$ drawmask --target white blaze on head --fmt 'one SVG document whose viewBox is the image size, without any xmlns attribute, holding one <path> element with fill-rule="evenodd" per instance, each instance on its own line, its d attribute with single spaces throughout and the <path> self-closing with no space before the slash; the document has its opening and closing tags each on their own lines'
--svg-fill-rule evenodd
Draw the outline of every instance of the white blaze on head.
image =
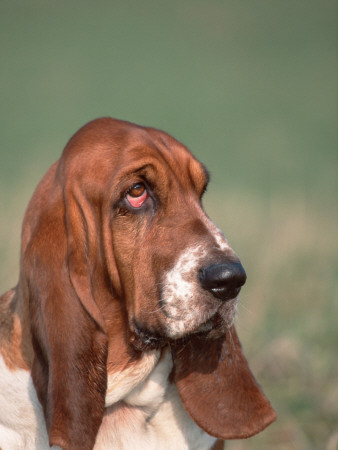
<svg viewBox="0 0 338 450">
<path fill-rule="evenodd" d="M 214 297 L 213 294 L 203 288 L 200 283 L 198 275 L 200 269 L 206 265 L 210 265 L 215 257 L 219 262 L 223 252 L 225 260 L 233 252 L 229 244 L 221 230 L 203 213 L 200 218 L 208 231 L 207 237 L 200 240 L 196 245 L 185 248 L 179 256 L 172 268 L 165 274 L 163 282 L 163 287 L 161 295 L 161 308 L 166 317 L 166 331 L 169 337 L 178 338 L 190 332 L 193 332 L 211 318 L 218 310 L 227 311 L 227 315 L 231 316 L 232 321 L 235 310 L 235 302 L 231 302 L 226 309 L 222 301 Z"/>
</svg>

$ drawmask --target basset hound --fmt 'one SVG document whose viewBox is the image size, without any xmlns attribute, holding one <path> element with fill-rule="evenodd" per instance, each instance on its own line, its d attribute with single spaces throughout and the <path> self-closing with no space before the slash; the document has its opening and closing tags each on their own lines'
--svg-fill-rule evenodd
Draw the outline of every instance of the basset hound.
<svg viewBox="0 0 338 450">
<path fill-rule="evenodd" d="M 222 448 L 222 440 L 246 438 L 258 433 L 275 420 L 275 413 L 249 369 L 233 324 L 239 292 L 247 277 L 242 266 L 223 234 L 206 215 L 201 205 L 201 199 L 208 182 L 208 174 L 204 166 L 194 158 L 187 148 L 164 132 L 109 118 L 101 118 L 88 123 L 70 139 L 60 159 L 51 167 L 38 186 L 30 202 L 23 221 L 19 285 L 3 295 L 0 301 L 0 450 L 43 450 L 51 447 L 69 450 L 161 450 Z"/>
</svg>

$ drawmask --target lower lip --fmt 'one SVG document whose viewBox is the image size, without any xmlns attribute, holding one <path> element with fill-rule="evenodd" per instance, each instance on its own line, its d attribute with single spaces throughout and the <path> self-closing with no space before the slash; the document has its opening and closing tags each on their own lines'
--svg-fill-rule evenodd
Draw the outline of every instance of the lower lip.
<svg viewBox="0 0 338 450">
<path fill-rule="evenodd" d="M 213 317 L 198 327 L 196 331 L 194 332 L 199 333 L 211 331 L 214 327 L 215 328 L 219 327 L 222 323 L 222 319 L 220 315 L 217 312 Z"/>
<path fill-rule="evenodd" d="M 205 323 L 199 326 L 195 332 L 198 333 L 206 332 L 210 331 L 213 327 L 213 324 L 211 320 L 210 320 Z"/>
</svg>

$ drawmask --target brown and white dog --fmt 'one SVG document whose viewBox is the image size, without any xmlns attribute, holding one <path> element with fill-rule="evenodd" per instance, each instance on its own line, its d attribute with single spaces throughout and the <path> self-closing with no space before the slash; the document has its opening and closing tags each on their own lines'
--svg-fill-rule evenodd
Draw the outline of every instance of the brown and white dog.
<svg viewBox="0 0 338 450">
<path fill-rule="evenodd" d="M 0 306 L 0 450 L 40 450 L 55 446 L 71 450 L 137 449 L 142 450 L 175 449 L 211 449 L 218 440 L 246 438 L 259 432 L 275 420 L 275 413 L 250 372 L 233 325 L 238 293 L 247 278 L 241 264 L 222 233 L 207 216 L 201 207 L 201 198 L 208 182 L 207 171 L 182 144 L 162 131 L 108 118 L 91 121 L 72 137 L 59 160 L 51 167 L 36 189 L 26 212 L 23 224 L 20 278 L 17 286 L 2 296 Z"/>
</svg>

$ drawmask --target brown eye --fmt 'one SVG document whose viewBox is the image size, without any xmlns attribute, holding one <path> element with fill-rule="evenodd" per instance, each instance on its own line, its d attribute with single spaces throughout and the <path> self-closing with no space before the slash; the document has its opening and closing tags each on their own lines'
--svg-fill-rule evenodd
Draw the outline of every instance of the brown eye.
<svg viewBox="0 0 338 450">
<path fill-rule="evenodd" d="M 132 207 L 135 208 L 140 208 L 143 204 L 147 198 L 148 194 L 145 185 L 142 183 L 138 183 L 134 185 L 133 185 L 126 195 L 127 200 Z"/>
<path fill-rule="evenodd" d="M 143 183 L 137 183 L 128 191 L 128 195 L 129 195 L 134 198 L 139 197 L 144 193 L 146 189 Z"/>
</svg>

